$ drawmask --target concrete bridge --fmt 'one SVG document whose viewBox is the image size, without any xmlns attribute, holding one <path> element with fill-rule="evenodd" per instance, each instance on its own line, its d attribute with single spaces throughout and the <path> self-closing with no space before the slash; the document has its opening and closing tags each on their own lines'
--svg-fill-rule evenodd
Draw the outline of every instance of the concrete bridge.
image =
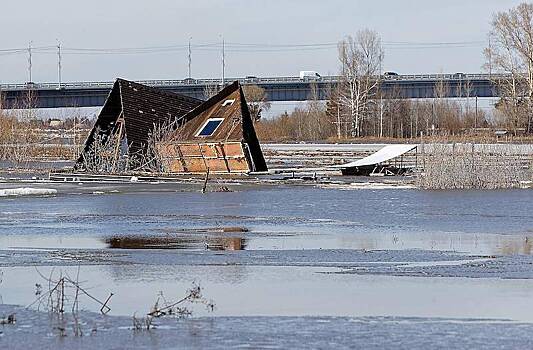
<svg viewBox="0 0 533 350">
<path fill-rule="evenodd" d="M 3 99 L 3 108 L 24 108 L 29 105 L 36 108 L 89 107 L 102 106 L 114 82 L 79 82 L 77 83 L 38 83 L 16 84 L 0 84 L 0 89 Z M 422 98 L 432 98 L 436 96 L 436 86 L 440 83 L 444 83 L 447 88 L 443 91 L 445 96 L 449 98 L 480 97 L 495 97 L 499 95 L 493 80 L 503 77 L 485 74 L 458 74 L 414 75 L 388 75 L 382 76 L 381 88 L 385 93 L 385 97 L 417 99 Z M 313 87 L 321 100 L 327 99 L 329 93 L 339 82 L 339 76 L 326 76 L 316 80 L 304 79 L 297 77 L 283 77 L 261 78 L 252 77 L 231 79 L 225 79 L 226 84 L 234 80 L 238 80 L 243 84 L 255 84 L 265 89 L 270 101 L 305 101 L 311 99 Z M 221 86 L 223 82 L 219 79 L 186 79 L 184 80 L 161 80 L 139 81 L 140 83 L 198 98 L 204 98 L 204 92 L 207 87 Z"/>
</svg>

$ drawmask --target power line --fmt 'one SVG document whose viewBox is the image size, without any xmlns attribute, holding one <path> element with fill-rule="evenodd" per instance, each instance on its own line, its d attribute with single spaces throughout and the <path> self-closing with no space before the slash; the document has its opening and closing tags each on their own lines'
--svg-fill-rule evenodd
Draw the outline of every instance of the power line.
<svg viewBox="0 0 533 350">
<path fill-rule="evenodd" d="M 484 41 L 469 41 L 447 42 L 419 42 L 391 41 L 385 41 L 382 43 L 390 45 L 414 45 L 421 46 L 419 45 L 426 46 L 444 46 L 465 45 L 478 45 L 487 43 Z"/>
<path fill-rule="evenodd" d="M 125 55 L 148 54 L 172 52 L 187 51 L 193 49 L 200 51 L 219 51 L 221 43 L 193 44 L 188 45 L 177 45 L 157 46 L 135 47 L 111 48 L 79 47 L 62 47 L 63 54 L 68 55 Z M 338 42 L 320 43 L 298 43 L 294 44 L 286 43 L 275 44 L 269 43 L 252 43 L 224 42 L 225 50 L 229 52 L 282 52 L 305 51 L 312 51 L 336 49 L 338 46 Z M 487 44 L 483 41 L 432 42 L 398 41 L 383 41 L 382 44 L 385 49 L 412 49 L 416 50 L 425 49 L 438 49 L 469 48 L 480 47 Z M 10 49 L 0 49 L 0 56 L 15 54 L 20 54 L 27 52 L 28 48 L 12 48 Z M 32 48 L 33 53 L 55 53 L 57 46 L 41 46 Z"/>
<path fill-rule="evenodd" d="M 58 81 L 61 85 L 62 57 L 67 56 L 77 56 L 90 55 L 94 56 L 115 55 L 132 55 L 163 54 L 177 52 L 188 52 L 188 76 L 191 77 L 191 54 L 192 50 L 208 52 L 222 52 L 222 76 L 225 80 L 226 53 L 270 53 L 293 52 L 309 52 L 337 50 L 339 42 L 290 43 L 252 42 L 226 42 L 223 37 L 221 41 L 217 42 L 192 44 L 190 37 L 187 45 L 179 44 L 152 46 L 107 48 L 103 47 L 75 47 L 63 46 L 59 42 L 55 45 L 34 46 L 31 41 L 27 47 L 0 49 L 0 57 L 19 55 L 27 55 L 29 81 L 32 81 L 33 58 L 34 54 L 43 55 L 57 55 L 58 61 Z M 478 48 L 486 45 L 486 41 L 449 41 L 429 42 L 407 41 L 382 41 L 382 45 L 385 50 L 430 50 L 441 49 L 446 50 L 472 48 Z"/>
</svg>

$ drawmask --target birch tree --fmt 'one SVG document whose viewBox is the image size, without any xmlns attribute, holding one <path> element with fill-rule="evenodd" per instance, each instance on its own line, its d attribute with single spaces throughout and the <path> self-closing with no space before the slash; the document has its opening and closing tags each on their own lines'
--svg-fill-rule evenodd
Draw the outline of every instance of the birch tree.
<svg viewBox="0 0 533 350">
<path fill-rule="evenodd" d="M 351 125 L 351 137 L 362 137 L 362 124 L 368 108 L 369 101 L 376 93 L 379 84 L 379 80 L 384 53 L 381 43 L 381 39 L 377 32 L 366 29 L 357 33 L 355 37 L 348 36 L 338 44 L 339 58 L 341 65 L 341 77 L 339 87 L 339 103 L 344 113 L 348 114 Z"/>
<path fill-rule="evenodd" d="M 505 74 L 505 78 L 500 77 L 496 80 L 502 97 L 499 106 L 507 116 L 509 120 L 509 126 L 514 129 L 524 128 L 527 133 L 533 133 L 533 4 L 523 3 L 505 12 L 496 13 L 492 22 L 492 29 L 490 33 L 490 45 L 485 51 L 490 69 Z"/>
</svg>

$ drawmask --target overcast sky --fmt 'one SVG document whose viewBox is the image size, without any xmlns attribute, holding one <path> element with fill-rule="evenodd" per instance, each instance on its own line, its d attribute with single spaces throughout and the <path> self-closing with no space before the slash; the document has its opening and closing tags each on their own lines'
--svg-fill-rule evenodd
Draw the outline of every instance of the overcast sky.
<svg viewBox="0 0 533 350">
<path fill-rule="evenodd" d="M 192 36 L 192 77 L 221 77 L 221 54 L 218 45 L 222 34 L 228 44 L 226 55 L 226 76 L 295 76 L 301 70 L 315 70 L 323 74 L 335 74 L 338 69 L 335 44 L 344 37 L 364 28 L 373 29 L 380 33 L 385 47 L 385 60 L 384 69 L 401 73 L 480 72 L 484 60 L 482 50 L 485 45 L 492 15 L 517 5 L 522 1 L 506 0 L 303 0 L 172 0 L 97 0 L 85 1 L 63 0 L 3 1 L 0 17 L 2 28 L 1 50 L 25 48 L 30 40 L 36 48 L 56 45 L 56 39 L 60 40 L 64 49 L 63 62 L 63 81 L 87 81 L 112 80 L 116 77 L 131 79 L 179 79 L 187 77 L 187 42 Z M 27 52 L 0 51 L 0 82 L 23 82 L 28 80 Z M 57 81 L 57 57 L 52 48 L 33 50 L 33 82 Z M 149 50 L 145 53 L 120 50 L 126 48 L 167 47 L 174 46 L 169 49 Z M 321 44 L 321 46 L 299 47 L 293 45 Z M 107 49 L 103 51 L 84 51 L 79 49 Z"/>
</svg>

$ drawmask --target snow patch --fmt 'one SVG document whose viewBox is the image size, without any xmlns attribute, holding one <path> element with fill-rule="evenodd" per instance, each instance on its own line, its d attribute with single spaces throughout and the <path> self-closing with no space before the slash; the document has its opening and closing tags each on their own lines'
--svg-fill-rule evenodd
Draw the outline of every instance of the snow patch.
<svg viewBox="0 0 533 350">
<path fill-rule="evenodd" d="M 520 188 L 525 189 L 533 188 L 533 181 L 520 181 Z"/>
<path fill-rule="evenodd" d="M 57 190 L 55 189 L 33 188 L 14 188 L 10 189 L 0 189 L 0 197 L 23 196 L 32 196 L 53 195 L 57 194 Z"/>
</svg>

